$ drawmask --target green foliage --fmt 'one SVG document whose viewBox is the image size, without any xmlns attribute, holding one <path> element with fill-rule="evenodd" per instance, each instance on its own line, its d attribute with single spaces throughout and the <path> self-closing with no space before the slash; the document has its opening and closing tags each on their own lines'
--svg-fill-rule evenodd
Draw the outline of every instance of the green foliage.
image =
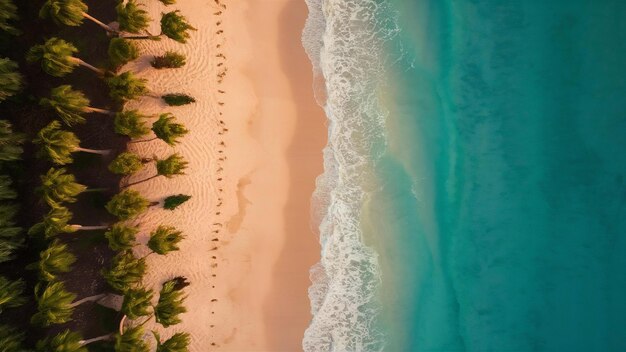
<svg viewBox="0 0 626 352">
<path fill-rule="evenodd" d="M 171 106 L 179 106 L 186 105 L 192 103 L 194 103 L 196 100 L 192 97 L 188 95 L 184 94 L 167 94 L 162 96 L 162 98 L 165 102 L 167 104 Z"/>
<path fill-rule="evenodd" d="M 10 122 L 5 120 L 0 120 L 0 161 L 9 161 L 20 160 L 22 156 L 23 150 L 22 144 L 24 143 L 25 138 L 23 134 L 14 132 L 12 126 Z"/>
<path fill-rule="evenodd" d="M 73 215 L 68 208 L 61 206 L 53 208 L 46 214 L 41 222 L 34 225 L 29 229 L 28 234 L 31 235 L 35 235 L 43 233 L 46 238 L 52 237 L 62 233 L 70 233 L 78 230 L 68 223 L 72 220 Z"/>
<path fill-rule="evenodd" d="M 157 341 L 157 345 L 156 352 L 188 352 L 188 347 L 191 341 L 190 334 L 186 333 L 179 332 L 174 334 L 170 338 L 163 342 L 161 342 L 160 335 L 156 331 L 152 331 L 154 336 Z"/>
<path fill-rule="evenodd" d="M 176 0 L 158 0 L 161 1 L 164 5 L 168 6 L 166 5 L 171 5 L 176 3 Z"/>
<path fill-rule="evenodd" d="M 197 30 L 188 23 L 185 17 L 179 14 L 179 10 L 163 14 L 161 21 L 161 32 L 166 36 L 176 41 L 181 43 L 185 43 L 190 36 L 189 31 L 192 30 Z"/>
<path fill-rule="evenodd" d="M 176 283 L 178 282 L 174 279 L 164 283 L 160 292 L 159 300 L 154 309 L 156 321 L 165 327 L 177 324 L 181 322 L 179 315 L 187 311 L 183 304 L 186 297 L 181 290 L 178 289 Z"/>
<path fill-rule="evenodd" d="M 45 281 L 52 281 L 56 279 L 58 274 L 70 272 L 72 267 L 76 260 L 76 257 L 70 252 L 67 244 L 62 243 L 56 238 L 49 246 L 48 248 L 40 252 L 40 259 L 39 261 L 28 266 L 27 269 L 38 269 L 40 278 Z"/>
<path fill-rule="evenodd" d="M 73 203 L 77 201 L 76 197 L 88 188 L 84 185 L 77 183 L 74 175 L 66 173 L 66 169 L 64 168 L 57 169 L 51 168 L 46 174 L 40 176 L 41 182 L 41 186 L 36 190 L 47 204 L 52 207 L 58 207 L 62 205 L 62 203 Z"/>
<path fill-rule="evenodd" d="M 156 162 L 157 174 L 170 178 L 176 175 L 183 175 L 184 171 L 187 167 L 188 163 L 179 153 L 175 153 L 164 159 L 157 160 Z"/>
<path fill-rule="evenodd" d="M 0 0 L 0 29 L 8 33 L 14 35 L 18 35 L 22 32 L 16 28 L 10 23 L 19 19 L 19 17 L 17 14 L 17 8 L 12 0 Z"/>
<path fill-rule="evenodd" d="M 13 61 L 7 58 L 0 58 L 0 102 L 5 100 L 21 91 L 23 87 L 23 79 L 22 75 L 18 71 L 18 65 Z"/>
<path fill-rule="evenodd" d="M 0 325 L 0 351 L 5 352 L 23 352 L 26 350 L 22 347 L 22 343 L 24 340 L 24 333 L 17 330 L 6 325 Z M 0 4 L 2 1 L 0 0 Z"/>
<path fill-rule="evenodd" d="M 174 51 L 167 51 L 164 55 L 159 56 L 155 56 L 151 62 L 152 66 L 157 69 L 170 68 L 180 68 L 186 64 L 186 58 L 184 54 L 178 53 Z"/>
<path fill-rule="evenodd" d="M 53 337 L 38 341 L 36 345 L 36 352 L 88 352 L 89 350 L 82 345 L 82 337 L 79 333 L 70 331 L 68 328 Z"/>
<path fill-rule="evenodd" d="M 118 16 L 118 21 L 120 30 L 131 33 L 137 34 L 147 29 L 149 25 L 150 21 L 147 11 L 141 9 L 137 3 L 133 0 L 129 0 L 126 2 L 121 2 L 117 5 L 116 9 Z"/>
<path fill-rule="evenodd" d="M 24 241 L 22 234 L 22 228 L 14 226 L 15 222 L 14 220 L 19 208 L 16 204 L 9 204 L 5 203 L 0 205 L 0 263 L 6 262 L 15 258 L 15 252 L 23 245 Z"/>
<path fill-rule="evenodd" d="M 153 123 L 152 129 L 156 136 L 160 139 L 166 142 L 168 145 L 173 146 L 179 143 L 178 140 L 189 132 L 184 125 L 176 122 L 175 121 L 176 118 L 170 113 L 165 113 L 160 115 L 158 120 Z"/>
<path fill-rule="evenodd" d="M 135 327 L 127 328 L 123 334 L 116 334 L 115 339 L 115 343 L 114 348 L 115 352 L 149 352 L 150 349 L 147 343 L 143 340 L 143 336 L 145 333 L 143 327 L 140 325 Z"/>
<path fill-rule="evenodd" d="M 0 275 L 0 313 L 9 308 L 13 308 L 21 306 L 26 301 L 22 295 L 25 285 L 22 280 L 11 281 Z"/>
<path fill-rule="evenodd" d="M 130 175 L 134 174 L 140 170 L 143 166 L 142 159 L 141 157 L 131 152 L 122 152 L 109 164 L 108 168 L 112 173 L 120 175 Z"/>
<path fill-rule="evenodd" d="M 7 175 L 0 175 L 0 200 L 16 199 L 17 197 L 17 193 L 12 187 L 12 185 L 13 181 L 11 177 Z"/>
<path fill-rule="evenodd" d="M 88 6 L 81 0 L 47 0 L 40 10 L 39 17 L 43 19 L 51 18 L 57 25 L 78 26 L 82 24 L 84 19 L 83 13 L 88 12 Z"/>
<path fill-rule="evenodd" d="M 111 267 L 107 269 L 104 269 L 102 273 L 109 285 L 114 289 L 121 292 L 125 292 L 132 288 L 133 285 L 139 284 L 142 280 L 146 270 L 145 258 L 136 259 L 130 250 L 128 251 L 120 252 L 116 254 L 112 261 Z"/>
<path fill-rule="evenodd" d="M 128 290 L 124 293 L 124 299 L 121 310 L 122 313 L 128 316 L 129 319 L 134 320 L 142 316 L 146 316 L 150 314 L 151 303 L 154 293 L 153 291 L 142 287 Z"/>
<path fill-rule="evenodd" d="M 150 234 L 150 238 L 147 245 L 152 251 L 160 255 L 164 255 L 172 251 L 179 250 L 178 244 L 185 238 L 182 234 L 182 232 L 171 226 L 160 225 Z"/>
<path fill-rule="evenodd" d="M 111 63 L 114 67 L 118 67 L 138 58 L 139 56 L 139 50 L 135 44 L 129 40 L 122 38 L 112 38 L 110 41 L 108 51 L 109 58 Z"/>
<path fill-rule="evenodd" d="M 129 226 L 120 223 L 118 224 L 114 224 L 109 231 L 104 234 L 108 241 L 110 248 L 115 251 L 126 251 L 132 249 L 136 244 L 136 236 L 139 231 L 138 228 Z"/>
<path fill-rule="evenodd" d="M 140 193 L 134 190 L 125 190 L 116 195 L 107 203 L 106 208 L 108 212 L 122 220 L 127 220 L 134 217 L 147 210 L 150 202 L 140 195 Z"/>
<path fill-rule="evenodd" d="M 191 198 L 191 196 L 182 194 L 181 194 L 169 196 L 164 200 L 164 204 L 163 208 L 169 210 L 173 210 Z"/>
<path fill-rule="evenodd" d="M 79 51 L 74 45 L 59 38 L 53 37 L 45 42 L 43 45 L 34 45 L 29 51 L 26 56 L 27 62 L 40 62 L 43 71 L 55 77 L 62 77 L 72 72 L 79 62 L 72 56 Z"/>
<path fill-rule="evenodd" d="M 120 112 L 115 114 L 114 124 L 115 132 L 122 135 L 125 135 L 131 138 L 137 138 L 142 137 L 149 133 L 149 129 L 146 125 L 144 121 L 145 115 L 140 114 L 138 110 L 129 110 Z"/>
<path fill-rule="evenodd" d="M 61 324 L 71 321 L 74 308 L 72 304 L 76 298 L 76 295 L 66 290 L 63 282 L 50 282 L 42 293 L 39 283 L 35 289 L 35 297 L 37 301 L 37 306 L 38 312 L 33 315 L 31 319 L 31 323 L 41 326 L 47 327 L 53 324 Z"/>
<path fill-rule="evenodd" d="M 74 133 L 67 131 L 61 130 L 60 122 L 55 120 L 39 131 L 36 138 L 32 141 L 40 147 L 37 155 L 40 157 L 44 157 L 56 164 L 63 165 L 73 162 L 72 154 L 79 145 L 79 140 Z"/>
<path fill-rule="evenodd" d="M 78 123 L 84 123 L 85 119 L 81 114 L 85 113 L 85 109 L 89 106 L 90 101 L 86 98 L 82 92 L 75 90 L 74 91 L 70 85 L 62 85 L 51 90 L 50 98 L 43 98 L 39 101 L 41 106 L 54 110 L 61 119 L 69 126 Z"/>
<path fill-rule="evenodd" d="M 147 80 L 145 79 L 136 77 L 132 72 L 127 71 L 119 75 L 107 78 L 106 81 L 110 91 L 109 93 L 112 98 L 118 101 L 124 101 L 131 100 L 148 93 L 148 89 L 146 87 Z"/>
</svg>

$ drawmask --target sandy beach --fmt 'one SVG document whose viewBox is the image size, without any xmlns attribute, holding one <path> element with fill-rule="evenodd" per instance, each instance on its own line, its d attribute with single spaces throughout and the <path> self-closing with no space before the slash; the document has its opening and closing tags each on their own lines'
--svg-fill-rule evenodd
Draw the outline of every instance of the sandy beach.
<svg viewBox="0 0 626 352">
<path fill-rule="evenodd" d="M 181 107 L 168 107 L 150 96 L 132 103 L 126 108 L 138 108 L 147 113 L 172 112 L 191 132 L 174 149 L 159 141 L 129 144 L 130 149 L 140 155 L 164 157 L 178 151 L 190 162 L 186 174 L 172 179 L 156 178 L 133 187 L 152 200 L 160 200 L 169 195 L 181 193 L 192 195 L 192 199 L 173 212 L 154 208 L 137 220 L 146 235 L 159 224 L 175 226 L 187 235 L 179 251 L 165 256 L 149 255 L 146 284 L 158 291 L 161 283 L 176 276 L 186 276 L 192 284 L 186 288 L 188 312 L 182 316 L 183 322 L 168 329 L 149 323 L 146 328 L 160 330 L 165 338 L 178 331 L 188 331 L 192 337 L 191 351 L 300 351 L 303 333 L 311 318 L 307 290 L 309 285 L 308 270 L 320 258 L 317 237 L 310 227 L 309 202 L 316 178 L 322 171 L 322 149 L 326 141 L 325 115 L 313 98 L 311 66 L 300 44 L 300 37 L 307 11 L 303 0 L 257 0 L 251 1 L 179 0 L 177 4 L 167 8 L 157 1 L 142 1 L 154 19 L 162 12 L 178 9 L 198 29 L 186 45 L 167 40 L 157 41 L 141 41 L 142 58 L 127 67 L 147 79 L 153 94 L 182 92 L 195 96 L 197 103 Z M 185 53 L 188 64 L 180 69 L 156 71 L 148 63 L 153 56 L 172 49 Z M 152 176 L 156 172 L 148 167 L 139 175 L 132 176 L 131 182 Z M 156 21 L 152 32 L 159 32 Z"/>
</svg>

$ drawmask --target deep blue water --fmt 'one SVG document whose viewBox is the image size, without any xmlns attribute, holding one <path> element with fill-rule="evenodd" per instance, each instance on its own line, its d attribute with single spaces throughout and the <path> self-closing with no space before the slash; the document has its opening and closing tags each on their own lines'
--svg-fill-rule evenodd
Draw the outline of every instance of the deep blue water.
<svg viewBox="0 0 626 352">
<path fill-rule="evenodd" d="M 324 275 L 322 284 L 315 293 L 313 323 L 305 338 L 306 351 L 378 350 L 400 351 L 626 351 L 626 85 L 626 1 L 616 0 L 371 0 L 326 0 L 326 36 L 321 41 L 321 69 L 329 99 L 323 103 L 330 118 L 330 143 L 326 151 L 326 179 L 321 178 L 317 196 L 321 221 Z M 327 28 L 341 21 L 349 33 L 337 41 Z M 353 34 L 369 31 L 379 38 L 372 43 Z M 347 216 L 355 222 L 348 230 L 340 228 Z M 342 124 L 354 128 L 337 140 Z M 343 187 L 352 189 L 354 197 L 346 202 Z M 361 289 L 369 293 L 362 296 L 345 293 Z M 367 161 L 354 157 L 345 150 L 355 151 Z M 365 47 L 369 55 L 353 55 Z M 341 9 L 355 16 L 340 17 Z M 340 302 L 343 292 L 351 299 Z M 348 274 L 357 272 L 362 282 Z M 346 269 L 340 275 L 334 265 Z M 344 257 L 341 265 L 332 261 Z"/>
</svg>

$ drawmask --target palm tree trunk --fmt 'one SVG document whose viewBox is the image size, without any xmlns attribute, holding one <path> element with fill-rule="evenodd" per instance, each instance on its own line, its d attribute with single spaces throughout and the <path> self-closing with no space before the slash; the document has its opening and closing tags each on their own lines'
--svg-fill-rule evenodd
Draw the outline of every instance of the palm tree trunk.
<svg viewBox="0 0 626 352">
<path fill-rule="evenodd" d="M 89 64 L 82 60 L 78 58 L 74 57 L 70 57 L 70 61 L 71 60 L 77 63 L 82 66 L 87 68 L 99 74 L 100 75 L 105 75 L 106 73 L 106 71 L 98 68 Z"/>
<path fill-rule="evenodd" d="M 152 176 L 142 180 L 134 182 L 128 184 L 123 188 L 125 188 L 142 183 L 150 180 L 160 176 L 159 174 Z"/>
<path fill-rule="evenodd" d="M 84 12 L 82 14 L 84 18 L 86 18 L 92 21 L 100 26 L 108 32 L 115 33 L 119 33 L 118 31 L 109 26 L 95 18 Z"/>
<path fill-rule="evenodd" d="M 69 306 L 73 308 L 86 302 L 94 302 L 99 300 L 107 296 L 106 292 L 105 294 L 102 294 L 90 296 L 74 302 Z"/>
<path fill-rule="evenodd" d="M 155 40 L 160 40 L 160 36 L 162 35 L 146 35 L 142 36 L 120 36 L 125 39 L 142 40 L 146 39 Z"/>
<path fill-rule="evenodd" d="M 109 155 L 111 152 L 111 150 L 101 150 L 91 149 L 78 147 L 74 149 L 76 151 L 89 153 L 103 155 Z"/>
<path fill-rule="evenodd" d="M 91 107 L 85 107 L 83 110 L 88 113 L 98 113 L 108 115 L 114 115 L 114 112 L 108 110 Z"/>
<path fill-rule="evenodd" d="M 130 143 L 141 143 L 148 142 L 158 139 L 158 137 L 153 137 L 153 138 L 141 140 L 136 140 L 128 142 Z"/>
<path fill-rule="evenodd" d="M 108 188 L 89 188 L 84 191 L 83 192 L 83 193 L 100 192 L 108 191 L 110 189 Z"/>
<path fill-rule="evenodd" d="M 107 341 L 112 339 L 114 335 L 112 332 L 111 334 L 109 334 L 105 335 L 90 339 L 85 340 L 81 340 L 80 343 L 81 346 L 84 346 L 94 342 L 103 341 Z"/>
<path fill-rule="evenodd" d="M 88 231 L 101 230 L 105 230 L 109 228 L 109 226 L 108 225 L 92 226 L 72 225 L 70 225 L 72 228 L 78 231 Z"/>
</svg>

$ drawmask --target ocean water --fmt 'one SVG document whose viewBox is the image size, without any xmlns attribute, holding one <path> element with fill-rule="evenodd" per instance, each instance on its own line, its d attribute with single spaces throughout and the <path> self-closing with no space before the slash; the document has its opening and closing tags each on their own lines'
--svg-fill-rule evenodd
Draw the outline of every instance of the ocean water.
<svg viewBox="0 0 626 352">
<path fill-rule="evenodd" d="M 304 351 L 626 351 L 626 167 L 626 0 L 306 0 L 310 13 L 302 40 L 314 66 L 316 96 L 329 118 L 329 143 L 324 151 L 325 171 L 319 178 L 313 199 L 314 225 L 319 227 L 323 259 L 311 269 L 312 286 L 309 291 L 313 319 L 303 338 Z"/>
</svg>

